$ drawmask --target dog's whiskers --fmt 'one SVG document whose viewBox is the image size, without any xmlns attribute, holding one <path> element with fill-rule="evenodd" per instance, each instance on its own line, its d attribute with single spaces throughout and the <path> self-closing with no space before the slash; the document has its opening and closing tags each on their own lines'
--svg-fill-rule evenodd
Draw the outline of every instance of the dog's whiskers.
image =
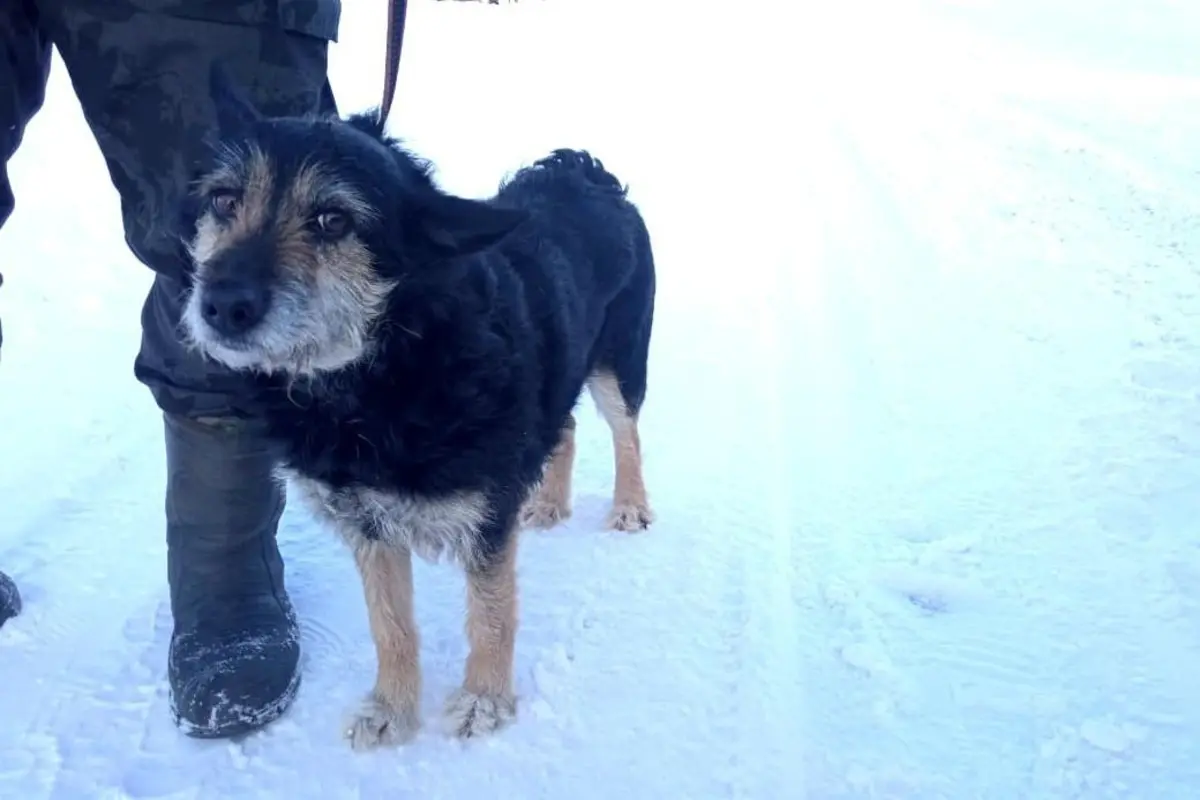
<svg viewBox="0 0 1200 800">
<path fill-rule="evenodd" d="M 295 397 L 294 394 L 295 385 L 298 379 L 294 376 L 289 376 L 285 384 L 285 398 L 297 408 L 305 408 Z"/>
<path fill-rule="evenodd" d="M 356 432 L 357 438 L 368 445 L 377 457 L 379 454 L 378 449 L 374 442 L 364 434 L 360 432 Z"/>
</svg>

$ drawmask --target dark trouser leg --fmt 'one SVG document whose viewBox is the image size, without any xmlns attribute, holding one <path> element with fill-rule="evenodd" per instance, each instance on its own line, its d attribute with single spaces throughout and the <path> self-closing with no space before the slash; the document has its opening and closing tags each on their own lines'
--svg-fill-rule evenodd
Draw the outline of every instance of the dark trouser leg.
<svg viewBox="0 0 1200 800">
<path fill-rule="evenodd" d="M 299 643 L 295 616 L 285 591 L 283 561 L 274 538 L 285 500 L 271 477 L 273 460 L 248 420 L 191 418 L 167 413 L 165 421 L 168 486 L 166 496 L 169 582 L 174 628 L 168 659 L 172 713 L 185 732 L 202 737 L 229 735 L 259 727 L 280 716 L 299 689 Z"/>
<path fill-rule="evenodd" d="M 0 7 L 0 228 L 4 225 L 14 208 L 14 196 L 7 173 L 7 163 L 15 153 L 23 138 L 26 127 L 42 106 L 50 70 L 52 46 L 38 23 L 38 16 L 33 0 L 6 0 Z"/>
<path fill-rule="evenodd" d="M 22 605 L 20 596 L 16 584 L 4 573 L 0 571 L 0 627 L 9 619 L 20 613 Z"/>
<path fill-rule="evenodd" d="M 181 246 L 170 239 L 163 221 L 173 210 L 215 117 L 208 90 L 210 64 L 218 60 L 266 114 L 314 112 L 331 102 L 326 75 L 326 38 L 285 31 L 277 23 L 252 25 L 202 19 L 207 14 L 225 16 L 252 4 L 190 3 L 187 18 L 142 11 L 121 1 L 78 3 L 66 0 L 44 25 L 62 54 L 83 109 L 121 197 L 127 242 L 139 259 L 159 273 L 143 309 L 143 338 L 134 369 L 165 413 L 167 469 L 166 510 L 170 595 L 175 624 L 169 658 L 172 708 L 180 727 L 192 736 L 219 737 L 240 734 L 269 723 L 286 709 L 298 689 L 299 633 L 284 587 L 283 564 L 274 538 L 285 497 L 271 476 L 273 460 L 243 407 L 244 379 L 184 349 L 179 338 Z"/>
<path fill-rule="evenodd" d="M 0 228 L 14 210 L 14 195 L 7 175 L 7 164 L 21 143 L 26 126 L 42 105 L 51 62 L 51 45 L 38 24 L 38 16 L 32 0 L 3 0 L 0 4 Z M 0 571 L 0 626 L 21 611 L 21 599 L 15 583 Z M 0 327 L 0 346 L 4 338 Z"/>
</svg>

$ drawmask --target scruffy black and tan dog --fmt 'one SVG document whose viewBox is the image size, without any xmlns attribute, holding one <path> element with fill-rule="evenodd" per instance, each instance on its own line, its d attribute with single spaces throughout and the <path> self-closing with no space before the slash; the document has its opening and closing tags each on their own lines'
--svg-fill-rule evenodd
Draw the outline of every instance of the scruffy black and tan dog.
<svg viewBox="0 0 1200 800">
<path fill-rule="evenodd" d="M 183 324 L 192 343 L 213 359 L 254 374 L 262 413 L 281 450 L 283 471 L 350 546 L 361 575 L 379 664 L 374 689 L 346 733 L 356 748 L 403 742 L 419 728 L 420 675 L 410 554 L 433 560 L 446 555 L 466 569 L 468 588 L 466 631 L 470 647 L 462 687 L 448 701 L 446 714 L 455 736 L 486 734 L 515 716 L 513 661 L 517 627 L 516 548 L 521 526 L 547 527 L 569 516 L 576 403 L 586 385 L 612 430 L 617 470 L 610 527 L 631 532 L 653 522 L 643 481 L 637 419 L 644 400 L 656 278 L 647 228 L 620 183 L 588 153 L 562 150 L 516 173 L 487 201 L 455 197 L 435 187 L 429 167 L 380 130 L 372 114 L 340 118 L 261 118 L 214 74 L 214 97 L 222 113 L 214 163 L 196 181 L 184 236 L 194 267 Z"/>
</svg>

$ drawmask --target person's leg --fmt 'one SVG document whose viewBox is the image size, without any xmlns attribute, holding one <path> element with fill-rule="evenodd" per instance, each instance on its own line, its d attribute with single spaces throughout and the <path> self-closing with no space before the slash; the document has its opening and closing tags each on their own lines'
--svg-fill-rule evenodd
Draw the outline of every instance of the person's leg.
<svg viewBox="0 0 1200 800">
<path fill-rule="evenodd" d="M 33 0 L 4 0 L 0 5 L 0 229 L 14 210 L 15 200 L 7 172 L 7 164 L 21 143 L 27 125 L 42 106 L 50 70 L 52 49 L 48 40 L 41 30 Z M 21 611 L 21 600 L 15 582 L 0 571 L 0 626 Z M 0 348 L 3 340 L 0 327 Z"/>
<path fill-rule="evenodd" d="M 139 259 L 158 273 L 142 312 L 143 338 L 134 367 L 137 378 L 148 386 L 164 414 L 167 464 L 166 509 L 169 584 L 174 626 L 168 665 L 172 712 L 183 731 L 198 737 L 228 737 L 259 728 L 282 714 L 298 688 L 299 633 L 285 590 L 283 564 L 275 539 L 285 495 L 270 473 L 275 460 L 258 434 L 258 425 L 243 408 L 245 380 L 186 349 L 178 338 L 183 250 L 170 234 L 168 220 L 216 119 L 209 91 L 210 65 L 219 61 L 265 114 L 336 112 L 326 77 L 327 46 L 337 30 L 336 0 L 280 0 L 270 3 L 217 3 L 183 0 L 160 4 L 115 0 L 103 3 L 57 0 L 43 22 L 62 56 L 121 200 L 127 242 Z M 152 6 L 172 9 L 168 12 L 145 11 Z"/>
<path fill-rule="evenodd" d="M 22 607 L 21 598 L 15 582 L 4 573 L 0 571 L 0 628 L 8 620 L 18 615 Z"/>
<path fill-rule="evenodd" d="M 0 229 L 5 224 L 15 207 L 14 194 L 8 178 L 7 164 L 22 142 L 26 127 L 43 104 L 50 71 L 52 46 L 40 26 L 34 0 L 7 0 L 0 8 Z"/>
</svg>

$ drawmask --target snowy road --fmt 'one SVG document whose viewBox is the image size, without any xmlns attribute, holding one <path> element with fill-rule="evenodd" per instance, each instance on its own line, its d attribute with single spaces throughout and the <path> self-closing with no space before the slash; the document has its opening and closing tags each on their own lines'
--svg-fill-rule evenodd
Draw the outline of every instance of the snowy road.
<svg viewBox="0 0 1200 800">
<path fill-rule="evenodd" d="M 406 797 L 839 799 L 1192 798 L 1200 781 L 1200 248 L 1200 8 L 1170 0 L 1074 2 L 864 2 L 797 5 L 794 20 L 758 2 L 679 20 L 647 3 L 558 0 L 501 7 L 415 1 L 410 22 L 396 128 L 438 163 L 445 184 L 470 195 L 488 192 L 502 173 L 559 145 L 589 147 L 630 184 L 655 236 L 661 300 L 642 435 L 658 525 L 638 538 L 600 532 L 612 474 L 607 432 L 596 414 L 581 413 L 575 518 L 559 530 L 526 535 L 521 551 L 522 626 L 518 641 L 519 723 L 491 740 L 460 748 L 430 726 L 410 748 L 361 756 L 340 740 L 342 716 L 370 683 L 375 665 L 357 575 L 341 545 L 293 507 L 282 534 L 290 589 L 304 620 L 305 681 L 291 713 L 245 742 L 198 742 L 179 736 L 168 721 L 164 667 L 168 636 L 159 417 L 130 370 L 146 273 L 123 250 L 118 205 L 61 68 L 13 169 L 19 209 L 0 236 L 5 355 L 0 375 L 0 564 L 26 592 L 26 613 L 0 630 L 0 798 Z M 449 569 L 416 567 L 428 714 L 456 684 L 463 656 L 461 579 Z M 333 58 L 334 85 L 346 109 L 374 103 L 382 64 L 381 5 L 355 0 Z"/>
</svg>

